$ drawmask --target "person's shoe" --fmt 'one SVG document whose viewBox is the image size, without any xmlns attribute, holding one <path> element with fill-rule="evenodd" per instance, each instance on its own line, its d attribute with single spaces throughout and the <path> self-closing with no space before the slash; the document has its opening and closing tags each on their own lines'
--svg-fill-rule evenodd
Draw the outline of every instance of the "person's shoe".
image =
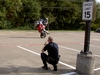
<svg viewBox="0 0 100 75">
<path fill-rule="evenodd" d="M 53 69 L 53 71 L 57 71 L 57 69 Z"/>
<path fill-rule="evenodd" d="M 43 69 L 48 70 L 48 67 L 44 66 L 42 66 Z"/>
<path fill-rule="evenodd" d="M 54 68 L 53 71 L 57 71 L 57 65 L 53 65 Z"/>
</svg>

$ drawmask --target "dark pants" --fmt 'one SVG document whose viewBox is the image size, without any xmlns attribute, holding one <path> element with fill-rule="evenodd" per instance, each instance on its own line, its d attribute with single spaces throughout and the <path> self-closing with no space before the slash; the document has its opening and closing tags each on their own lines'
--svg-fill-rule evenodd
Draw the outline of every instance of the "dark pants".
<svg viewBox="0 0 100 75">
<path fill-rule="evenodd" d="M 41 53 L 41 58 L 44 65 L 45 66 L 47 67 L 47 62 L 50 64 L 52 64 L 54 68 L 57 68 L 57 65 L 56 65 L 58 62 L 58 60 L 55 60 L 51 61 L 47 59 L 49 58 L 48 55 L 44 54 L 46 53 Z"/>
</svg>

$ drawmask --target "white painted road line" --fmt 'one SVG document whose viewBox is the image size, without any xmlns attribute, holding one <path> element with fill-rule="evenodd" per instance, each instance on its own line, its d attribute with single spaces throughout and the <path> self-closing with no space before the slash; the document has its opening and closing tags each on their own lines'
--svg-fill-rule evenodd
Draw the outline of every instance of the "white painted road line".
<svg viewBox="0 0 100 75">
<path fill-rule="evenodd" d="M 93 70 L 96 71 L 100 70 L 100 68 L 96 68 L 96 69 Z"/>
<path fill-rule="evenodd" d="M 100 46 L 90 45 L 92 47 L 100 48 Z M 85 44 L 81 43 L 79 43 L 83 45 Z"/>
<path fill-rule="evenodd" d="M 29 52 L 40 56 L 40 54 L 31 50 L 25 48 L 20 46 L 16 46 L 19 48 Z M 76 68 L 72 66 L 67 64 L 60 61 L 59 62 L 59 63 L 72 69 L 76 69 Z M 96 69 L 93 70 L 96 71 L 100 70 L 100 68 L 96 68 Z M 76 51 L 76 50 L 75 49 L 75 51 Z M 67 75 L 68 75 L 68 74 L 67 73 Z"/>
<path fill-rule="evenodd" d="M 59 45 L 59 47 L 70 50 L 78 52 L 81 52 L 78 50 L 74 49 L 62 46 Z"/>
<path fill-rule="evenodd" d="M 92 47 L 100 48 L 100 46 L 90 45 Z"/>
<path fill-rule="evenodd" d="M 90 46 L 100 48 L 99 46 L 90 45 Z M 100 55 L 95 55 L 97 54 L 93 55 L 100 58 Z M 83 43 L 79 43 L 82 44 L 83 46 Z"/>
<path fill-rule="evenodd" d="M 100 41 L 100 39 L 93 39 L 91 40 Z"/>
<path fill-rule="evenodd" d="M 20 46 L 16 46 L 19 48 L 29 52 L 40 56 L 40 54 L 30 50 Z"/>
<path fill-rule="evenodd" d="M 0 35 L 5 35 L 1 33 Z"/>
<path fill-rule="evenodd" d="M 74 49 L 66 47 L 60 46 L 58 46 L 65 49 L 74 51 L 79 52 L 81 51 Z M 98 69 L 94 69 L 94 71 L 100 70 L 100 68 L 96 68 Z M 97 54 L 93 55 L 100 58 L 100 55 L 95 55 Z"/>
<path fill-rule="evenodd" d="M 20 46 L 16 46 L 19 48 L 29 52 L 40 56 L 40 54 L 36 52 L 30 50 Z M 67 64 L 60 61 L 59 62 L 59 63 L 70 68 L 74 69 L 76 68 L 72 66 Z"/>
<path fill-rule="evenodd" d="M 17 32 L 11 31 L 10 32 L 15 34 Z"/>
<path fill-rule="evenodd" d="M 76 68 L 72 66 L 65 63 L 59 61 L 59 63 L 65 66 L 69 67 L 73 69 L 77 69 Z"/>
<path fill-rule="evenodd" d="M 75 72 L 69 72 L 71 73 L 61 74 L 62 75 L 73 75 L 77 73 Z"/>
<path fill-rule="evenodd" d="M 100 55 L 95 55 L 93 56 L 100 57 Z"/>
<path fill-rule="evenodd" d="M 78 50 L 66 47 L 62 46 L 58 46 L 65 49 L 74 51 L 79 52 L 81 51 L 79 50 Z M 93 56 L 100 57 L 100 55 L 96 55 L 96 54 Z"/>
<path fill-rule="evenodd" d="M 69 50 L 76 51 L 76 52 L 80 52 L 80 50 L 70 48 L 62 46 L 59 45 L 59 47 Z M 93 56 L 100 57 L 100 55 L 96 55 L 96 54 Z M 82 44 L 81 42 L 80 44 Z"/>
</svg>

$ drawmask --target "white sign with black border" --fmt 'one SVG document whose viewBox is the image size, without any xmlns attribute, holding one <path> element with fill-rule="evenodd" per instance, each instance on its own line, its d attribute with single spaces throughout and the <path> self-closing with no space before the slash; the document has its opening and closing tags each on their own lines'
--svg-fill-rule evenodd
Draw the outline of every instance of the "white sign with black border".
<svg viewBox="0 0 100 75">
<path fill-rule="evenodd" d="M 83 2 L 83 9 L 82 20 L 89 21 L 93 20 L 92 19 L 93 13 L 93 2 Z"/>
</svg>

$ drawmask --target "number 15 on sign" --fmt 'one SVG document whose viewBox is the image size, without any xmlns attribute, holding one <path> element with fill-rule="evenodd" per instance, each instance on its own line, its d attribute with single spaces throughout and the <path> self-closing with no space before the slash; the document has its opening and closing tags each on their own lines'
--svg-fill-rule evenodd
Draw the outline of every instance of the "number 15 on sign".
<svg viewBox="0 0 100 75">
<path fill-rule="evenodd" d="M 93 10 L 93 2 L 84 2 L 83 5 L 83 9 L 82 20 L 83 20 L 87 21 L 92 20 Z"/>
</svg>

